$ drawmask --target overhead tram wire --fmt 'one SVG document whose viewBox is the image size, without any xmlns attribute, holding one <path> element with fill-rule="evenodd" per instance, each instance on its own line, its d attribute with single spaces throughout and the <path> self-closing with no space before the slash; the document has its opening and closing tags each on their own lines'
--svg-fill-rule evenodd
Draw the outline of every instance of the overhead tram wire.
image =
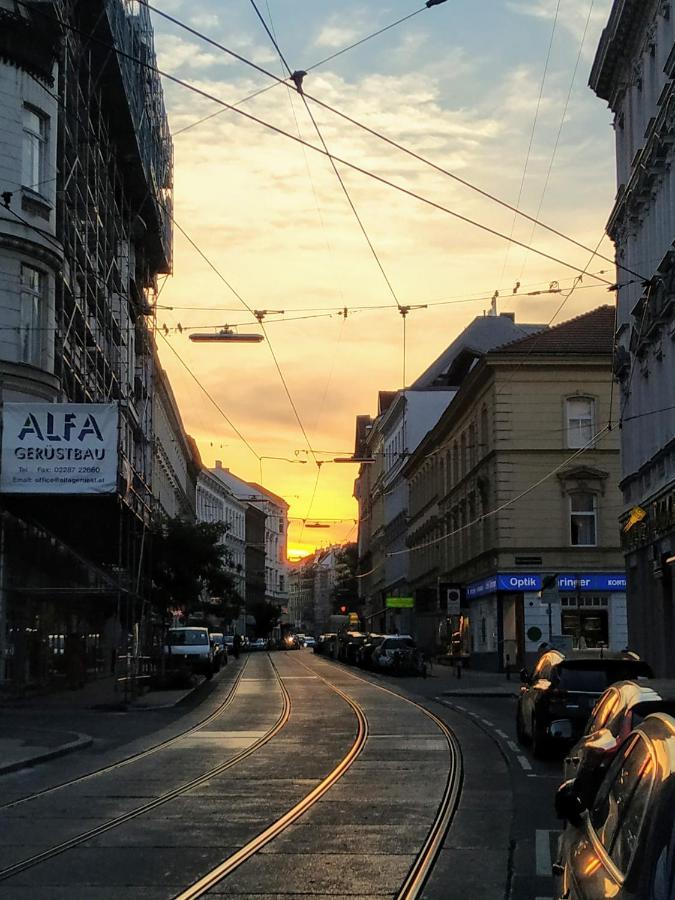
<svg viewBox="0 0 675 900">
<path fill-rule="evenodd" d="M 591 248 L 572 237 L 524 212 L 513 205 L 437 164 L 422 155 L 354 118 L 307 92 L 303 87 L 304 97 L 321 107 L 440 173 L 560 238 L 588 252 L 592 252 Z M 189 33 L 278 83 L 288 86 L 287 82 L 268 70 L 171 15 L 155 7 L 146 0 L 141 0 L 149 9 Z M 288 137 L 288 133 L 208 93 L 178 78 L 147 64 L 142 63 L 172 81 L 190 89 L 234 112 Z M 420 199 L 418 195 L 342 159 L 332 154 L 333 159 L 353 169 Z M 644 281 L 648 280 L 645 276 L 623 265 L 615 259 L 599 255 L 601 259 Z M 502 238 L 517 246 L 526 247 L 523 243 L 500 233 Z M 322 149 L 310 144 L 306 145 L 320 153 Z M 446 212 L 461 218 L 458 214 L 444 208 Z M 25 0 L 15 0 L 21 5 L 26 5 Z M 542 251 L 526 248 L 540 255 Z M 469 224 L 478 224 L 468 219 L 463 218 Z"/>
<path fill-rule="evenodd" d="M 309 73 L 353 49 L 379 36 L 414 17 L 430 8 L 428 4 L 411 13 L 335 52 L 305 69 Z M 226 112 L 222 108 L 173 132 L 172 137 L 176 137 Z M 277 87 L 279 83 L 266 86 L 257 90 L 238 101 L 235 105 L 239 106 Z"/>
<path fill-rule="evenodd" d="M 548 73 L 552 50 L 558 22 L 561 0 L 557 0 L 553 23 L 538 96 L 523 169 L 521 180 L 510 231 L 510 238 L 514 233 L 518 214 L 520 207 L 536 132 L 545 84 Z M 500 281 L 503 279 L 509 259 L 511 244 L 507 245 Z"/>
<path fill-rule="evenodd" d="M 526 249 L 532 253 L 578 273 L 587 274 L 584 270 L 551 254 L 530 246 L 484 224 L 480 223 L 422 195 L 404 187 L 341 157 L 331 154 L 332 158 L 346 167 L 435 209 L 487 233 Z M 272 132 L 304 146 L 324 156 L 328 155 L 323 149 L 233 105 L 191 83 L 119 49 L 114 48 L 119 57 L 127 59 L 196 94 L 217 103 L 249 121 L 253 122 Z M 605 260 L 645 282 L 644 276 L 607 257 L 600 256 Z M 589 249 L 575 240 L 538 221 L 539 226 L 585 249 Z M 58 20 L 31 6 L 35 13 L 54 22 Z M 88 34 L 75 26 L 70 24 L 63 26 L 77 33 Z M 613 284 L 608 279 L 592 276 L 600 282 L 609 285 Z M 111 46 L 104 41 L 92 37 L 92 41 L 107 47 Z M 27 0 L 14 0 L 18 5 L 28 8 Z M 415 155 L 412 151 L 401 148 L 406 152 Z M 386 138 L 382 138 L 391 143 L 396 143 Z M 502 205 L 507 205 L 503 201 L 497 200 Z M 225 48 L 226 52 L 237 56 Z M 433 168 L 441 168 L 429 163 Z M 191 31 L 188 25 L 184 27 Z M 457 177 L 446 172 L 451 177 Z M 532 218 L 520 213 L 526 218 Z M 369 130 L 366 126 L 359 126 Z"/>
<path fill-rule="evenodd" d="M 515 368 L 510 378 L 506 379 L 503 389 L 497 392 L 497 396 L 501 395 L 508 384 L 512 382 L 516 375 L 529 359 L 535 351 L 539 341 L 546 333 L 567 303 L 579 287 L 583 278 L 585 273 L 581 273 L 575 280 L 572 286 L 567 292 L 551 317 L 543 330 L 533 335 L 533 342 L 528 352 Z M 596 250 L 590 258 L 586 266 L 587 271 L 589 269 L 606 235 L 604 230 L 596 246 Z M 610 431 L 611 429 L 611 420 L 610 422 Z"/>
<path fill-rule="evenodd" d="M 302 84 L 306 72 L 292 71 L 274 35 L 262 16 L 255 0 L 249 0 L 278 54 L 283 65 L 288 72 L 290 78 L 295 84 L 298 92 L 335 175 L 373 257 L 392 297 L 397 308 L 403 319 L 403 342 L 402 349 L 403 387 L 405 387 L 406 373 L 406 321 L 410 308 L 402 306 L 371 238 L 332 156 L 318 123 L 304 95 Z"/>
<path fill-rule="evenodd" d="M 284 313 L 291 312 L 311 312 L 318 313 L 320 317 L 337 314 L 343 316 L 345 311 L 348 315 L 360 312 L 387 310 L 392 310 L 391 305 L 372 304 L 364 306 L 308 307 L 287 307 Z M 488 302 L 493 298 L 493 294 L 468 295 L 464 297 L 460 294 L 444 300 L 427 301 L 423 304 L 415 304 L 428 308 L 471 302 Z M 526 297 L 553 295 L 561 295 L 568 287 L 560 287 L 557 280 L 543 282 L 538 282 L 533 284 L 548 284 L 550 288 L 530 291 L 519 291 L 509 295 L 509 299 L 516 300 Z M 239 307 L 189 306 L 160 305 L 156 308 L 172 311 L 227 312 L 240 312 Z M 635 279 L 617 284 L 611 284 L 607 289 L 612 291 L 625 286 L 636 283 Z M 599 290 L 601 285 L 578 285 L 577 290 Z M 588 273 L 593 277 L 604 274 L 606 270 L 602 270 L 597 273 Z M 268 320 L 268 324 L 289 320 L 276 319 Z M 254 324 L 252 323 L 235 323 L 239 324 Z M 215 325 L 206 327 L 219 327 Z"/>
<path fill-rule="evenodd" d="M 535 218 L 540 218 L 556 158 L 571 99 L 589 28 L 595 0 L 591 0 L 575 63 L 572 74 L 569 87 L 550 159 L 547 170 Z M 533 223 L 530 235 L 529 244 L 533 242 L 537 224 Z M 527 256 L 525 254 L 519 280 L 523 278 L 527 261 Z"/>
<path fill-rule="evenodd" d="M 231 428 L 253 455 L 260 461 L 260 456 L 250 443 L 227 415 L 219 404 L 210 392 L 197 377 L 189 366 L 167 338 L 160 330 L 159 334 L 183 367 L 195 382 Z"/>
</svg>

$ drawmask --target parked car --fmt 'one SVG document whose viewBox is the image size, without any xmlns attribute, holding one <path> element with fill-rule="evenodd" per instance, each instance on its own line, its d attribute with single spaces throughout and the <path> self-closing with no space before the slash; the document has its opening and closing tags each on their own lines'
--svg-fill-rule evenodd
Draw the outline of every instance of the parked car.
<svg viewBox="0 0 675 900">
<path fill-rule="evenodd" d="M 306 636 L 304 640 L 304 647 L 314 649 L 316 645 L 316 642 L 313 636 Z"/>
<path fill-rule="evenodd" d="M 356 658 L 356 664 L 360 667 L 366 669 L 370 669 L 374 666 L 373 655 L 375 650 L 385 639 L 385 635 L 373 633 L 368 633 L 365 640 L 357 649 Z"/>
<path fill-rule="evenodd" d="M 374 668 L 400 674 L 425 674 L 425 667 L 411 635 L 395 635 L 386 637 L 374 648 L 372 656 Z"/>
<path fill-rule="evenodd" d="M 222 666 L 227 665 L 228 661 L 228 651 L 224 636 L 221 632 L 210 632 L 210 639 L 214 653 L 214 661 L 215 671 L 219 671 Z"/>
<path fill-rule="evenodd" d="M 168 629 L 164 650 L 167 668 L 171 670 L 183 670 L 191 673 L 204 675 L 207 679 L 211 679 L 215 670 L 214 659 L 214 652 L 209 637 L 209 633 L 206 627 L 179 627 Z"/>
<path fill-rule="evenodd" d="M 361 632 L 350 631 L 345 633 L 341 640 L 340 645 L 339 658 L 343 661 L 349 664 L 355 664 L 359 647 L 363 645 L 367 639 L 367 635 Z"/>
<path fill-rule="evenodd" d="M 555 896 L 559 900 L 602 900 L 609 897 L 619 900 L 674 900 L 675 891 L 675 718 L 664 713 L 657 713 L 648 716 L 622 745 L 599 788 L 589 809 L 576 790 L 574 780 L 563 783 L 556 796 L 556 812 L 568 823 L 560 839 L 558 860 L 554 866 Z"/>
<path fill-rule="evenodd" d="M 319 636 L 314 651 L 319 654 L 332 656 L 335 642 L 338 636 L 334 633 L 324 633 Z"/>
<path fill-rule="evenodd" d="M 525 669 L 521 673 L 522 686 L 516 713 L 516 731 L 520 743 L 531 742 L 534 756 L 541 756 L 554 745 L 568 746 L 579 738 L 583 732 L 590 714 L 601 694 L 612 684 L 623 680 L 654 677 L 651 668 L 632 653 L 610 653 L 578 652 L 567 656 L 556 650 L 550 650 L 541 655 L 531 676 Z"/>
<path fill-rule="evenodd" d="M 268 643 L 265 638 L 259 638 L 252 642 L 250 647 L 251 651 L 263 651 L 267 649 Z"/>
<path fill-rule="evenodd" d="M 647 682 L 623 681 L 615 684 L 606 690 L 596 704 L 583 735 L 564 760 L 564 782 L 576 778 L 576 787 L 587 805 L 591 803 L 606 771 L 630 733 L 649 715 L 656 712 L 665 712 L 675 717 L 675 695 L 664 688 L 657 690 L 658 682 Z"/>
</svg>

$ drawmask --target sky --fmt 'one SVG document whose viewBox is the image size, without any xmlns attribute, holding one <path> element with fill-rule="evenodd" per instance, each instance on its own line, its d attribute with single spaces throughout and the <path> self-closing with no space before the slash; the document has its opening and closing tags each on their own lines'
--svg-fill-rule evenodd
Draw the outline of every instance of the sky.
<svg viewBox="0 0 675 900">
<path fill-rule="evenodd" d="M 560 294 L 523 295 L 555 283 L 569 288 L 579 269 L 589 272 L 554 321 L 561 321 L 614 299 L 590 273 L 614 272 L 612 264 L 519 218 L 511 212 L 308 101 L 329 150 L 338 157 L 560 260 L 545 259 L 338 163 L 339 172 L 387 277 L 381 272 L 326 156 L 227 110 L 182 133 L 176 133 L 223 107 L 167 81 L 164 93 L 174 140 L 174 216 L 208 261 L 176 230 L 173 273 L 162 289 L 156 317 L 169 342 L 158 342 L 187 429 L 196 438 L 205 466 L 220 461 L 243 479 L 261 481 L 290 503 L 289 548 L 294 556 L 318 546 L 355 539 L 357 508 L 352 495 L 357 466 L 328 462 L 353 451 L 355 416 L 377 412 L 377 391 L 403 387 L 402 319 L 395 305 L 434 305 L 411 311 L 407 319 L 406 383 L 413 381 L 474 317 L 483 315 L 497 289 L 499 311 L 515 311 L 518 322 L 549 322 L 561 302 Z M 317 0 L 255 0 L 291 68 L 304 70 L 345 46 L 422 7 L 420 14 L 306 75 L 305 91 L 593 249 L 601 240 L 615 193 L 614 151 L 610 112 L 586 85 L 611 0 L 451 0 L 430 9 L 409 0 L 375 3 Z M 233 105 L 273 81 L 154 13 L 155 42 L 160 68 Z M 155 0 L 158 8 L 280 77 L 285 70 L 250 0 Z M 298 93 L 278 85 L 242 105 L 241 109 L 316 146 L 320 140 Z M 227 324 L 248 332 L 260 330 L 226 281 L 251 308 L 286 312 L 268 317 L 268 342 L 237 345 L 196 345 L 188 340 L 189 329 L 214 330 Z M 180 363 L 180 356 L 220 407 L 220 413 Z M 335 520 L 329 528 L 304 528 L 302 521 Z M 307 441 L 323 464 L 319 479 Z M 612 258 L 612 245 L 606 237 L 599 252 Z M 263 459 L 259 462 L 222 413 Z M 338 308 L 381 307 L 338 315 Z M 286 381 L 297 415 L 284 389 L 277 363 Z"/>
</svg>

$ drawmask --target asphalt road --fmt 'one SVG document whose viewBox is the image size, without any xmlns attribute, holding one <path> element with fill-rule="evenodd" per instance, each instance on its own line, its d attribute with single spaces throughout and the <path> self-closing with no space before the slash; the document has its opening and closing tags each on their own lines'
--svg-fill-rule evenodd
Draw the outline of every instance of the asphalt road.
<svg viewBox="0 0 675 900">
<path fill-rule="evenodd" d="M 560 763 L 534 761 L 515 744 L 514 699 L 440 698 L 436 680 L 377 678 L 302 652 L 251 655 L 227 667 L 193 707 L 126 742 L 101 740 L 94 750 L 0 779 L 0 898 L 116 900 L 208 896 L 247 898 L 424 898 L 428 900 L 521 900 L 551 896 L 550 857 L 556 829 L 551 799 Z"/>
</svg>

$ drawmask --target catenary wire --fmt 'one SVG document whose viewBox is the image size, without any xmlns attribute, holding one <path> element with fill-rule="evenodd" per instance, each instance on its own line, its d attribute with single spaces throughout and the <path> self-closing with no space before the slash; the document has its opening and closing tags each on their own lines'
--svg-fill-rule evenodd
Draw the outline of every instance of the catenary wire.
<svg viewBox="0 0 675 900">
<path fill-rule="evenodd" d="M 423 549 L 437 544 L 481 522 L 485 519 L 493 517 L 503 510 L 512 506 L 527 496 L 596 444 L 600 438 L 610 431 L 609 426 L 605 425 L 583 446 L 557 466 L 517 495 L 492 510 L 482 514 L 464 525 L 435 539 L 418 544 L 399 551 L 391 551 L 385 554 L 387 558 L 393 557 Z"/>
<path fill-rule="evenodd" d="M 527 220 L 590 253 L 591 248 L 551 226 L 530 216 L 497 196 L 460 177 L 403 145 L 330 105 L 309 93 L 303 87 L 302 92 L 304 97 L 368 133 L 428 166 Z M 146 0 L 141 0 L 149 9 L 181 28 L 239 61 L 272 79 L 279 84 L 288 84 L 283 79 L 261 66 L 167 13 L 156 8 Z M 197 88 L 190 86 L 206 97 L 239 114 L 260 122 L 267 127 L 287 135 L 282 130 L 263 122 L 228 103 Z M 645 277 L 611 258 L 602 256 L 600 257 L 628 273 L 646 281 Z M 189 84 L 158 69 L 160 74 L 184 86 Z M 512 243 L 536 253 L 537 251 L 510 237 Z M 352 168 L 359 168 L 333 155 L 335 160 Z M 309 145 L 315 151 L 322 152 L 319 148 Z M 508 241 L 509 236 L 499 235 Z M 19 4 L 25 0 L 17 0 Z"/>
<path fill-rule="evenodd" d="M 304 145 L 323 156 L 327 155 L 323 149 L 277 126 L 232 105 L 197 86 L 117 48 L 113 48 L 120 57 L 125 58 L 200 96 L 213 101 L 234 112 L 238 115 L 296 143 Z M 331 155 L 335 161 L 367 177 L 463 222 L 501 239 L 509 241 L 508 235 L 461 214 L 445 206 L 336 155 Z M 514 238 L 510 242 L 535 254 L 579 273 L 584 271 L 577 266 L 536 248 L 530 247 Z M 86 36 L 105 47 L 113 46 L 92 36 L 71 24 L 66 24 L 68 29 Z M 602 257 L 615 264 L 620 268 L 644 280 L 642 276 L 614 260 Z M 42 11 L 30 7 L 40 16 L 56 21 Z M 14 0 L 18 4 L 29 8 L 25 0 Z M 611 284 L 607 279 L 598 278 L 602 283 Z M 552 230 L 549 226 L 539 223 L 540 227 Z M 589 249 L 583 245 L 579 245 L 584 249 Z M 561 237 L 568 238 L 560 232 Z M 570 238 L 573 243 L 579 243 Z"/>
<path fill-rule="evenodd" d="M 190 367 L 161 331 L 159 334 L 183 367 L 222 416 L 230 427 L 254 456 L 260 461 L 260 456 L 250 443 L 227 415 L 220 405 L 209 391 L 194 373 Z"/>
<path fill-rule="evenodd" d="M 553 148 L 549 162 L 535 218 L 539 219 L 542 213 L 543 208 L 557 154 L 571 99 L 589 28 L 595 0 L 591 0 L 587 16 L 569 86 Z M 531 245 L 538 225 L 533 223 L 528 243 Z M 519 280 L 523 278 L 527 262 L 527 256 L 525 254 Z"/>
<path fill-rule="evenodd" d="M 517 219 L 520 208 L 534 141 L 546 80 L 548 73 L 552 50 L 558 22 L 561 0 L 557 0 L 550 38 L 541 81 L 526 153 L 524 165 L 510 231 L 510 237 L 513 237 Z M 505 256 L 500 280 L 503 279 L 509 259 L 511 247 L 510 242 L 506 248 Z"/>
<path fill-rule="evenodd" d="M 370 34 L 349 45 L 306 68 L 306 72 L 310 72 L 355 48 L 403 23 L 429 8 L 425 6 Z M 193 122 L 173 132 L 172 137 L 176 137 L 222 114 L 225 110 L 221 108 L 212 113 Z M 249 94 L 233 105 L 239 106 L 277 87 L 278 82 L 261 88 Z"/>
<path fill-rule="evenodd" d="M 316 119 L 313 114 L 305 97 L 300 83 L 298 91 L 307 113 L 314 128 L 341 188 L 381 274 L 396 305 L 400 309 L 401 305 L 370 236 L 332 156 Z M 258 8 L 255 0 L 249 0 L 255 11 L 289 75 L 292 76 L 292 71 L 272 31 L 265 21 Z"/>
</svg>

